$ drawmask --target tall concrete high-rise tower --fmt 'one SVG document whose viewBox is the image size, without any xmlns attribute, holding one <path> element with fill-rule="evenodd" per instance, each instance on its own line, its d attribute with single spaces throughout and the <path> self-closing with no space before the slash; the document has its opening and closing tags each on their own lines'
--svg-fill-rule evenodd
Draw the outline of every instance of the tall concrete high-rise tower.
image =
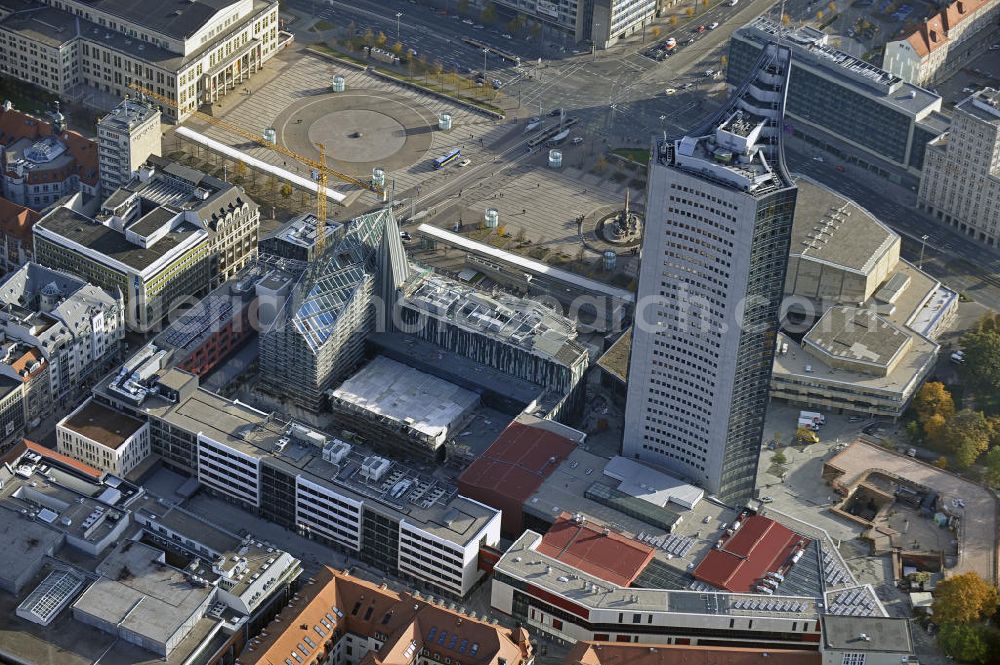
<svg viewBox="0 0 1000 665">
<path fill-rule="evenodd" d="M 623 454 L 664 468 L 697 483 L 731 505 L 750 499 L 754 489 L 797 190 L 783 164 L 782 121 L 790 64 L 789 49 L 769 43 L 747 79 L 735 92 L 726 106 L 700 128 L 683 137 L 654 141 L 649 171 L 645 227 L 629 375 Z"/>
<path fill-rule="evenodd" d="M 107 197 L 118 188 L 127 184 L 151 155 L 161 156 L 162 152 L 162 143 L 160 127 L 160 111 L 154 106 L 141 100 L 126 98 L 98 122 L 98 144 L 99 170 L 103 196 Z"/>
</svg>

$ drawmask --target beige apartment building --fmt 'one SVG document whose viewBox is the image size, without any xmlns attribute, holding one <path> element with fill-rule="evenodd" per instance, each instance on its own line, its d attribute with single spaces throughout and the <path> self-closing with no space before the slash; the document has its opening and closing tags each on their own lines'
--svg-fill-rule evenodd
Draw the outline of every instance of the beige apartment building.
<svg viewBox="0 0 1000 665">
<path fill-rule="evenodd" d="M 266 0 L 188 0 L 168 9 L 160 0 L 0 0 L 0 74 L 27 81 L 69 99 L 82 100 L 96 90 L 121 99 L 134 83 L 176 102 L 177 109 L 160 107 L 167 119 L 184 119 L 201 104 L 210 103 L 243 84 L 285 44 L 278 31 L 278 1 Z"/>
<path fill-rule="evenodd" d="M 918 193 L 918 208 L 930 214 L 936 219 L 957 229 L 979 242 L 991 247 L 1000 246 L 1000 93 L 992 89 L 985 89 L 969 97 L 956 106 L 950 132 L 930 143 L 927 149 L 926 165 Z"/>
</svg>

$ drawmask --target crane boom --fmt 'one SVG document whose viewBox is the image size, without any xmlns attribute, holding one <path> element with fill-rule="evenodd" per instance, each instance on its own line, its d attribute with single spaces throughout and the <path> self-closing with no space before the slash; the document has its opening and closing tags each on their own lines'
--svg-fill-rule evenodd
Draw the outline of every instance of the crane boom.
<svg viewBox="0 0 1000 665">
<path fill-rule="evenodd" d="M 343 182 L 349 183 L 374 192 L 380 197 L 384 195 L 383 188 L 373 183 L 367 183 L 353 176 L 329 168 L 321 155 L 321 161 L 314 160 L 291 150 L 277 143 L 273 144 L 267 141 L 262 137 L 226 121 L 196 110 L 191 114 L 202 120 L 274 151 L 282 155 L 295 160 L 315 170 L 324 177 L 324 183 L 331 176 Z M 176 103 L 172 100 L 140 85 L 134 83 L 128 86 L 137 92 L 154 100 L 166 106 L 177 107 Z M 325 202 L 325 187 L 323 197 Z"/>
</svg>

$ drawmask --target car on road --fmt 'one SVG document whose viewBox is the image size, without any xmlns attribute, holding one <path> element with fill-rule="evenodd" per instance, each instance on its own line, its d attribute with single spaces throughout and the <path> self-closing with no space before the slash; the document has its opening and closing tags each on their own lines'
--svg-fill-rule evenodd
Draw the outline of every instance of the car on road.
<svg viewBox="0 0 1000 665">
<path fill-rule="evenodd" d="M 709 78 L 713 78 L 716 74 L 715 70 L 711 69 L 709 69 L 704 72 L 705 77 Z"/>
<path fill-rule="evenodd" d="M 560 116 L 562 112 L 562 108 L 556 108 L 551 110 L 548 114 L 549 117 L 553 117 Z"/>
<path fill-rule="evenodd" d="M 698 33 L 702 33 L 706 31 L 706 26 L 704 25 L 700 25 L 694 30 Z"/>
<path fill-rule="evenodd" d="M 468 166 L 471 162 L 471 160 L 467 158 L 461 161 L 456 165 L 460 168 L 462 168 Z"/>
<path fill-rule="evenodd" d="M 501 36 L 504 39 L 511 40 L 512 38 L 512 36 L 508 33 L 502 33 Z"/>
<path fill-rule="evenodd" d="M 822 156 L 818 155 L 817 155 L 812 158 L 814 162 L 815 161 L 822 163 L 824 162 L 824 158 Z"/>
<path fill-rule="evenodd" d="M 400 231 L 400 238 L 405 241 L 409 241 L 412 240 L 412 236 L 406 231 Z"/>
<path fill-rule="evenodd" d="M 492 79 L 491 82 L 492 87 L 499 90 L 503 85 L 503 82 L 498 79 Z"/>
<path fill-rule="evenodd" d="M 1000 43 L 992 44 L 989 48 L 989 50 L 993 51 L 1000 50 Z"/>
<path fill-rule="evenodd" d="M 453 14 L 449 17 L 453 20 L 461 20 L 461 18 L 460 16 L 456 14 Z"/>
<path fill-rule="evenodd" d="M 835 170 L 842 173 L 845 172 L 845 167 L 842 165 L 836 165 L 835 168 Z"/>
<path fill-rule="evenodd" d="M 481 30 L 485 29 L 485 26 L 481 24 L 476 24 L 472 27 L 477 30 Z"/>
<path fill-rule="evenodd" d="M 764 504 L 768 504 L 773 502 L 774 501 L 773 497 L 769 496 L 762 496 L 764 497 L 760 497 L 760 502 Z"/>
<path fill-rule="evenodd" d="M 462 23 L 466 24 L 467 25 L 475 25 L 475 23 L 472 19 L 468 18 L 464 18 L 466 19 L 462 19 Z"/>
<path fill-rule="evenodd" d="M 571 140 L 573 145 L 578 145 L 582 143 L 584 141 L 583 137 L 575 137 Z"/>
<path fill-rule="evenodd" d="M 702 523 L 705 524 L 710 524 L 711 522 L 711 516 L 707 515 L 703 518 Z"/>
<path fill-rule="evenodd" d="M 876 434 L 880 429 L 880 424 L 876 422 L 869 425 L 863 428 L 862 431 L 865 434 L 870 436 Z"/>
<path fill-rule="evenodd" d="M 695 37 L 691 37 L 684 43 L 688 45 L 695 43 L 696 39 Z"/>
<path fill-rule="evenodd" d="M 681 90 L 687 90 L 693 87 L 694 87 L 694 83 L 688 82 L 686 83 L 685 83 L 681 86 Z"/>
<path fill-rule="evenodd" d="M 962 89 L 962 92 L 966 94 L 970 94 L 976 92 L 977 88 L 973 86 L 966 86 L 966 87 Z"/>
<path fill-rule="evenodd" d="M 677 90 L 674 88 L 666 88 L 664 92 L 664 94 L 668 96 L 676 94 Z"/>
<path fill-rule="evenodd" d="M 717 22 L 713 22 L 707 26 L 707 30 L 712 30 L 716 29 L 719 25 L 719 23 Z"/>
<path fill-rule="evenodd" d="M 864 416 L 851 416 L 847 419 L 850 423 L 854 423 L 861 422 L 866 420 L 868 419 Z"/>
<path fill-rule="evenodd" d="M 737 5 L 739 0 L 728 0 L 727 5 L 727 6 L 732 7 Z"/>
</svg>

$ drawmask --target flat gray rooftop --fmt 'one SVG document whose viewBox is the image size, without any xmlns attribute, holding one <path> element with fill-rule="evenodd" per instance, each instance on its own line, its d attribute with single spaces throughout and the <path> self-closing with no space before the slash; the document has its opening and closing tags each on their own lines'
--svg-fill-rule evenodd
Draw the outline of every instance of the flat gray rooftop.
<svg viewBox="0 0 1000 665">
<path fill-rule="evenodd" d="M 96 222 L 65 207 L 60 206 L 55 208 L 36 224 L 42 228 L 120 262 L 136 271 L 140 272 L 173 251 L 182 243 L 197 234 L 203 234 L 207 242 L 207 233 L 186 222 L 166 234 L 150 247 L 146 248 L 133 244 L 126 239 L 124 234 Z"/>
<path fill-rule="evenodd" d="M 909 345 L 912 334 L 869 311 L 852 307 L 838 306 L 829 309 L 806 335 L 803 340 L 805 344 L 820 350 L 832 358 L 873 366 L 884 371 Z"/>
<path fill-rule="evenodd" d="M 65 537 L 56 530 L 23 517 L 16 508 L 5 501 L 0 501 L 0 578 L 5 586 L 11 585 L 28 571 L 35 567 L 42 554 L 52 550 L 57 550 Z"/>
<path fill-rule="evenodd" d="M 211 617 L 202 618 L 196 623 L 188 636 L 166 659 L 74 619 L 71 611 L 63 610 L 48 627 L 44 627 L 16 616 L 15 608 L 40 581 L 53 570 L 47 565 L 21 595 L 0 593 L 0 616 L 4 617 L 3 638 L 0 642 L 0 660 L 8 659 L 13 662 L 26 662 L 35 665 L 91 665 L 99 661 L 103 665 L 183 665 L 220 621 Z M 210 653 L 222 647 L 218 636 L 225 634 L 220 630 L 218 635 L 205 644 L 203 652 Z"/>
<path fill-rule="evenodd" d="M 176 405 L 167 404 L 156 408 L 156 416 L 189 432 L 196 432 L 280 468 L 293 475 L 300 474 L 313 482 L 330 488 L 349 498 L 365 502 L 406 518 L 410 522 L 443 538 L 464 545 L 496 514 L 494 510 L 458 495 L 457 488 L 420 473 L 401 463 L 395 461 L 386 474 L 390 477 L 398 473 L 397 481 L 405 479 L 412 480 L 413 492 L 424 489 L 420 499 L 409 500 L 410 493 L 395 500 L 389 496 L 388 489 L 381 484 L 370 484 L 359 477 L 360 461 L 375 453 L 357 444 L 350 457 L 339 465 L 323 460 L 321 448 L 293 441 L 279 446 L 279 441 L 287 436 L 282 423 L 269 419 L 265 414 L 200 388 L 189 398 Z M 432 494 L 436 498 L 425 506 Z"/>
<path fill-rule="evenodd" d="M 1000 125 L 1000 91 L 989 89 L 984 89 L 971 96 L 959 103 L 958 108 L 982 121 L 995 125 Z"/>
<path fill-rule="evenodd" d="M 798 189 L 790 249 L 790 254 L 812 259 L 859 273 L 868 274 L 877 262 L 898 239 L 898 235 L 880 222 L 872 215 L 849 200 L 824 187 L 799 176 L 796 181 Z"/>
<path fill-rule="evenodd" d="M 165 643 L 199 612 L 203 604 L 214 591 L 211 587 L 199 587 L 187 580 L 183 573 L 166 565 L 158 565 L 157 561 L 164 556 L 162 551 L 140 543 L 125 540 L 96 568 L 102 578 L 90 586 L 73 605 L 73 610 L 83 612 L 108 624 L 117 626 L 161 643 Z"/>
<path fill-rule="evenodd" d="M 911 653 L 913 648 L 908 618 L 841 616 L 823 615 L 822 620 L 823 628 L 822 632 L 825 645 L 830 649 L 870 652 Z M 864 634 L 868 639 L 861 638 Z"/>
<path fill-rule="evenodd" d="M 443 440 L 455 427 L 459 427 L 480 401 L 477 394 L 444 380 L 383 356 L 378 356 L 331 392 L 335 404 L 341 402 L 366 412 L 371 419 L 388 420 L 403 424 L 430 438 Z"/>
</svg>

